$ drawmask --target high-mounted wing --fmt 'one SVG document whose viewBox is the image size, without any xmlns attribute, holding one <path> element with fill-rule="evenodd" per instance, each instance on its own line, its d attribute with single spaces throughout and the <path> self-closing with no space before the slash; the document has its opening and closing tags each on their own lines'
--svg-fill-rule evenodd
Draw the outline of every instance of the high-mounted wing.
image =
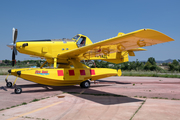
<svg viewBox="0 0 180 120">
<path fill-rule="evenodd" d="M 100 55 L 105 55 L 116 52 L 129 51 L 140 51 L 144 49 L 139 49 L 139 47 L 144 47 L 166 42 L 174 41 L 173 39 L 162 33 L 151 29 L 141 29 L 127 34 L 123 34 L 112 38 L 89 45 L 68 51 L 58 55 L 58 58 L 63 58 L 67 59 L 70 58 L 74 58 L 81 57 L 88 58 Z"/>
</svg>

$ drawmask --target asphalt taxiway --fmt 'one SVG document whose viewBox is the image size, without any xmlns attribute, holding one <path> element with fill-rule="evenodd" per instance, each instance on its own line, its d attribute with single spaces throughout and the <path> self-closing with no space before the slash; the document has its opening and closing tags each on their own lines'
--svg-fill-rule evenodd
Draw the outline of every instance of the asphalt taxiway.
<svg viewBox="0 0 180 120">
<path fill-rule="evenodd" d="M 91 82 L 91 87 L 88 89 L 82 89 L 78 86 L 56 87 L 40 85 L 35 83 L 24 80 L 20 78 L 17 79 L 17 84 L 22 88 L 23 92 L 20 94 L 15 94 L 13 88 L 6 88 L 4 80 L 6 76 L 0 76 L 0 120 L 27 120 L 31 119 L 48 120 L 112 120 L 130 120 L 128 119 L 137 120 L 152 120 L 156 119 L 169 120 L 178 120 L 180 117 L 180 79 L 174 78 L 167 78 L 145 77 L 111 77 L 99 80 L 95 83 Z M 15 76 L 9 76 L 9 82 L 15 80 Z"/>
</svg>

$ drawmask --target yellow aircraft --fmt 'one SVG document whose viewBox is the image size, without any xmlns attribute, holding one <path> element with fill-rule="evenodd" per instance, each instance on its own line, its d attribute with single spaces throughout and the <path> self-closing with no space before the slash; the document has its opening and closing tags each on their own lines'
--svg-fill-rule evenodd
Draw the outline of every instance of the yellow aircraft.
<svg viewBox="0 0 180 120">
<path fill-rule="evenodd" d="M 112 69 L 106 68 L 91 68 L 81 63 L 80 61 L 85 60 L 102 60 L 117 64 L 129 61 L 128 60 L 128 56 L 135 56 L 134 51 L 142 51 L 147 50 L 139 47 L 149 46 L 161 43 L 173 41 L 173 39 L 164 34 L 154 30 L 150 29 L 143 29 L 139 30 L 126 34 L 120 32 L 117 36 L 98 42 L 93 44 L 91 40 L 87 36 L 80 34 L 77 35 L 71 39 L 53 39 L 30 41 L 22 41 L 16 42 L 18 30 L 13 27 L 13 44 L 6 45 L 12 49 L 13 49 L 12 56 L 12 67 L 15 63 L 15 55 L 17 55 L 17 51 L 21 53 L 26 54 L 33 56 L 39 57 L 46 60 L 40 68 L 28 68 L 12 69 L 8 71 L 11 75 L 17 76 L 13 84 L 7 80 L 8 76 L 5 78 L 7 88 L 14 86 L 15 90 L 14 90 L 16 94 L 20 94 L 23 90 L 15 84 L 18 77 L 37 83 L 46 85 L 55 86 L 64 86 L 75 85 L 79 84 L 82 88 L 86 88 L 90 87 L 90 81 L 95 81 L 95 80 L 116 75 L 121 76 L 121 70 Z M 46 63 L 49 67 L 43 68 Z"/>
</svg>

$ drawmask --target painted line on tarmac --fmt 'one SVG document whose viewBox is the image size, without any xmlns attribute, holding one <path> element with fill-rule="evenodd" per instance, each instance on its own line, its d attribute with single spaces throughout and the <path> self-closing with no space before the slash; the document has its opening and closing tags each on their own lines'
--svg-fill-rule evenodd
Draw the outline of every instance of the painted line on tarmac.
<svg viewBox="0 0 180 120">
<path fill-rule="evenodd" d="M 80 94 L 80 95 L 85 92 L 85 89 L 81 91 Z"/>
<path fill-rule="evenodd" d="M 6 120 L 13 120 L 26 115 L 39 111 L 50 107 L 54 106 L 63 102 L 64 101 L 62 101 L 55 103 L 41 108 L 35 110 L 22 114 L 15 117 L 13 117 L 9 119 Z"/>
</svg>

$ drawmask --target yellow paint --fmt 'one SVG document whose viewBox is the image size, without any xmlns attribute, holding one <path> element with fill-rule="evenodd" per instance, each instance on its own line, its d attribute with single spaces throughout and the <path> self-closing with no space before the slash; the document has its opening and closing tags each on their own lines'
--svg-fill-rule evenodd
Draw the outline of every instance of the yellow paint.
<svg viewBox="0 0 180 120">
<path fill-rule="evenodd" d="M 57 58 L 54 58 L 54 68 L 58 67 L 57 66 Z"/>
<path fill-rule="evenodd" d="M 43 47 L 42 49 L 42 53 L 47 53 L 48 52 L 48 48 L 47 47 Z"/>
<path fill-rule="evenodd" d="M 73 64 L 74 68 L 83 68 L 83 64 L 78 61 L 75 59 L 70 59 L 72 60 L 68 60 Z"/>
<path fill-rule="evenodd" d="M 37 68 L 34 68 L 30 69 L 25 69 L 21 71 L 21 73 L 20 77 L 27 80 L 41 84 L 55 86 L 61 86 L 74 85 L 79 84 L 84 81 L 89 79 L 96 80 L 98 79 L 117 75 L 117 70 L 113 69 L 105 68 L 69 68 L 55 68 L 57 69 L 49 68 L 42 68 L 44 69 Z M 20 71 L 20 69 L 12 69 L 12 74 L 17 73 L 15 72 Z M 69 69 L 70 71 L 72 70 L 74 71 L 74 75 L 69 75 Z M 81 70 L 83 70 L 85 71 L 85 75 L 81 75 Z M 63 74 L 61 77 L 60 72 L 58 75 L 58 71 L 63 71 L 64 76 Z M 91 75 L 90 70 L 92 70 L 96 73 Z"/>
<path fill-rule="evenodd" d="M 121 32 L 119 32 L 117 36 L 121 36 L 125 34 Z"/>
<path fill-rule="evenodd" d="M 129 50 L 128 51 L 129 56 L 135 56 L 134 52 Z"/>
<path fill-rule="evenodd" d="M 64 101 L 60 101 L 60 102 L 55 103 L 41 108 L 28 112 L 17 116 L 12 118 L 6 120 L 14 120 L 20 117 L 25 116 L 32 113 L 45 109 L 56 105 L 62 103 Z"/>
<path fill-rule="evenodd" d="M 107 48 L 110 50 L 110 53 L 120 52 L 130 50 L 135 48 L 139 48 L 139 44 L 140 44 L 138 41 L 142 41 L 143 39 L 143 44 L 140 45 L 143 45 L 143 47 L 145 42 L 145 46 L 149 46 L 162 43 L 167 42 L 173 41 L 173 39 L 164 34 L 154 30 L 150 29 L 141 29 L 127 34 L 121 35 L 123 36 L 118 36 L 102 41 L 77 49 L 72 50 L 64 52 L 58 55 L 58 58 L 66 58 L 70 57 L 72 58 L 76 58 L 85 54 L 88 56 L 88 54 L 90 58 L 98 55 L 103 55 L 103 52 L 98 49 Z M 82 56 L 81 60 L 83 58 Z"/>
<path fill-rule="evenodd" d="M 9 75 L 9 72 L 7 76 L 5 79 L 6 81 Z"/>
<path fill-rule="evenodd" d="M 118 69 L 118 76 L 121 76 L 122 74 L 121 69 Z"/>
<path fill-rule="evenodd" d="M 13 84 L 13 86 L 14 86 L 18 77 L 19 76 L 17 76 Z"/>
<path fill-rule="evenodd" d="M 41 66 L 40 68 L 42 68 L 47 62 L 46 60 Z"/>
</svg>

